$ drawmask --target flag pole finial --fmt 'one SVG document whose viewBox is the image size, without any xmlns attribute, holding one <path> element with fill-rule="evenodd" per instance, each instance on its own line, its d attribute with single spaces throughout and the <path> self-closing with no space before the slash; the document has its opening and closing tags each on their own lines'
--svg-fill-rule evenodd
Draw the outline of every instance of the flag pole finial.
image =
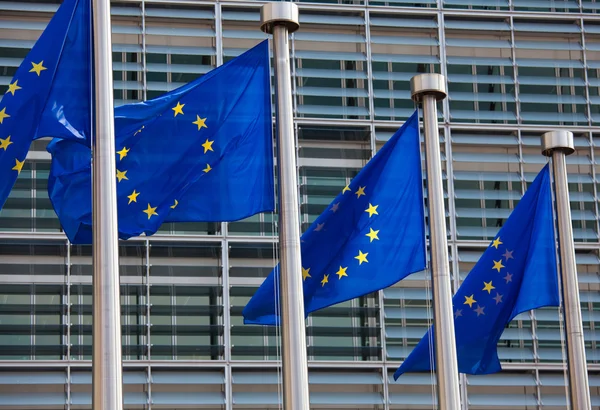
<svg viewBox="0 0 600 410">
<path fill-rule="evenodd" d="M 542 155 L 552 157 L 552 165 L 555 195 L 555 205 L 557 220 L 557 225 L 562 286 L 562 298 L 565 326 L 568 366 L 569 388 L 569 398 L 572 409 L 591 409 L 591 404 L 581 309 L 574 247 L 572 222 L 567 178 L 566 155 L 574 153 L 574 141 L 572 132 L 560 130 L 543 133 L 541 137 Z"/>
<path fill-rule="evenodd" d="M 265 4 L 261 9 L 260 15 L 261 19 L 261 31 L 262 31 L 268 34 L 274 34 L 274 26 L 283 26 L 287 28 L 288 33 L 293 33 L 299 29 L 299 14 L 297 4 L 285 1 L 275 2 Z"/>
<path fill-rule="evenodd" d="M 542 134 L 541 139 L 542 153 L 544 156 L 551 157 L 554 151 L 560 151 L 567 155 L 569 155 L 575 152 L 574 146 L 573 133 L 569 131 L 559 130 L 551 131 Z"/>
<path fill-rule="evenodd" d="M 422 102 L 425 96 L 430 95 L 434 96 L 436 101 L 441 101 L 447 97 L 447 91 L 445 79 L 443 75 L 432 73 L 434 74 L 422 74 L 412 77 L 410 82 L 411 88 L 411 98 L 418 103 Z"/>
</svg>

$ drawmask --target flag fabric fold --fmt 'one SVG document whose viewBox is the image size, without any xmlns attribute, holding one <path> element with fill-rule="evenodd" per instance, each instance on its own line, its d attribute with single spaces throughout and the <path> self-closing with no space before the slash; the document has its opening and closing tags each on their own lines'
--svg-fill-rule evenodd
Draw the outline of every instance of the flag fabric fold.
<svg viewBox="0 0 600 410">
<path fill-rule="evenodd" d="M 338 195 L 302 236 L 301 243 L 303 290 L 305 314 L 388 287 L 412 273 L 423 270 L 426 264 L 426 245 L 424 227 L 424 208 L 419 135 L 418 116 L 416 111 L 408 120 Z M 265 280 L 243 310 L 244 324 L 279 325 L 275 299 L 275 275 L 279 275 L 278 265 Z"/>
<path fill-rule="evenodd" d="M 36 139 L 48 136 L 67 139 L 78 143 L 90 145 L 92 80 L 91 19 L 89 0 L 65 0 L 59 8 L 17 70 L 0 102 L 0 210 L 3 207 L 18 176 L 22 170 L 32 141 Z"/>
<path fill-rule="evenodd" d="M 117 202 L 119 238 L 124 239 L 143 234 L 153 235 L 163 222 L 183 222 L 196 221 L 211 222 L 239 220 L 257 213 L 274 210 L 274 193 L 270 75 L 268 41 L 264 42 L 192 82 L 153 100 L 122 106 L 115 109 Z M 66 140 L 54 140 L 47 146 L 52 158 L 48 189 L 51 201 L 68 238 L 75 244 L 90 244 L 92 239 L 91 153 L 89 148 Z"/>
<path fill-rule="evenodd" d="M 512 319 L 523 312 L 542 307 L 559 305 L 558 276 L 549 166 L 545 165 L 502 227 L 495 238 L 472 269 L 453 298 L 455 332 L 459 372 L 469 374 L 489 374 L 501 371 L 497 346 L 503 331 Z M 394 375 L 395 379 L 406 372 L 430 371 L 436 353 L 429 355 L 434 346 L 429 344 L 434 338 L 432 326 Z"/>
</svg>

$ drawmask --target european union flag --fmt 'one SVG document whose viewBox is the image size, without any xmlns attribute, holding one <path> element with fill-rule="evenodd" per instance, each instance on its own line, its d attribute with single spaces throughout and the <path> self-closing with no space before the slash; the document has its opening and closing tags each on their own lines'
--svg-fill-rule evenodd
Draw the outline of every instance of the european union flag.
<svg viewBox="0 0 600 410">
<path fill-rule="evenodd" d="M 302 270 L 305 314 L 388 287 L 412 273 L 426 269 L 426 244 L 424 228 L 424 209 L 418 119 L 417 111 L 408 120 L 340 193 L 301 237 Z M 256 292 L 243 311 L 244 324 L 278 325 L 275 301 L 274 282 L 279 270 L 277 266 Z"/>
<path fill-rule="evenodd" d="M 92 85 L 91 68 L 92 56 L 90 47 L 91 29 L 90 0 L 65 0 L 51 20 L 38 40 L 22 62 L 8 86 L 8 89 L 0 101 L 0 209 L 2 208 L 23 166 L 32 141 L 47 136 L 70 139 L 89 144 L 91 125 L 91 89 Z"/>
<path fill-rule="evenodd" d="M 241 219 L 257 213 L 274 210 L 274 193 L 270 75 L 268 41 L 264 42 L 192 82 L 151 101 L 122 106 L 115 109 L 117 201 L 119 237 L 123 239 L 143 234 L 154 234 L 163 222 L 212 221 L 229 221 Z M 47 148 L 53 157 L 49 179 L 49 195 L 67 237 L 75 244 L 92 243 L 92 218 L 90 149 L 67 140 L 53 140 Z"/>
<path fill-rule="evenodd" d="M 549 168 L 547 164 L 538 175 L 490 245 L 468 275 L 453 298 L 455 331 L 459 372 L 469 374 L 487 374 L 499 372 L 501 368 L 497 352 L 498 341 L 509 322 L 520 313 L 545 306 L 559 306 L 559 299 L 557 277 L 557 266 Z M 430 371 L 431 347 L 429 341 L 434 339 L 432 327 L 407 358 L 394 375 L 395 380 L 404 372 Z"/>
</svg>

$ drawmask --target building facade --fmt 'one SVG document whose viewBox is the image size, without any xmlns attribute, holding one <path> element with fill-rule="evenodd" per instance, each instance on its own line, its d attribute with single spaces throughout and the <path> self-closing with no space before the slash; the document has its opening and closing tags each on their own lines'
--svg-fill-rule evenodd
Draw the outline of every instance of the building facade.
<svg viewBox="0 0 600 410">
<path fill-rule="evenodd" d="M 302 227 L 306 228 L 414 110 L 408 80 L 417 73 L 434 72 L 447 75 L 449 97 L 439 104 L 440 128 L 451 272 L 456 290 L 547 159 L 540 154 L 539 135 L 550 129 L 566 129 L 574 132 L 576 153 L 567 158 L 570 194 L 593 408 L 600 409 L 600 332 L 595 331 L 596 319 L 600 325 L 599 195 L 600 119 L 600 0 L 319 0 L 299 3 L 301 28 L 290 38 Z M 276 215 L 262 214 L 235 223 L 211 224 L 203 223 L 165 224 L 156 236 L 121 241 L 120 250 L 125 409 L 206 409 L 279 408 L 281 392 L 277 359 L 281 353 L 276 329 L 242 325 L 241 310 L 276 262 Z M 35 142 L 10 197 L 0 215 L 0 409 L 91 409 L 91 247 L 68 244 L 46 193 L 50 161 L 44 140 Z M 431 289 L 426 272 L 418 273 L 383 291 L 331 307 L 310 316 L 306 323 L 312 409 L 431 409 L 436 398 L 431 374 L 408 374 L 395 381 L 390 376 L 424 334 L 432 320 Z M 122 0 L 112 2 L 114 89 L 116 104 L 154 98 L 203 74 L 268 37 L 259 30 L 259 2 L 219 0 Z M 499 346 L 504 372 L 494 375 L 460 377 L 463 409 L 565 409 L 565 345 L 558 309 L 549 308 L 519 315 L 504 333 Z M 58 6 L 59 0 L 0 1 L 0 94 Z"/>
</svg>

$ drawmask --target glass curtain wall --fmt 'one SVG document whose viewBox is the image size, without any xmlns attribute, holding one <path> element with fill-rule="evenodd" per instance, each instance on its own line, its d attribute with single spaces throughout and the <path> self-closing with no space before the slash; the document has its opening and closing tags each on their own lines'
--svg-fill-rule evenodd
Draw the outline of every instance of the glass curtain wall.
<svg viewBox="0 0 600 410">
<path fill-rule="evenodd" d="M 539 135 L 556 128 L 574 131 L 576 154 L 566 157 L 593 408 L 600 408 L 600 334 L 595 330 L 600 321 L 599 199 L 600 51 L 600 1 L 590 0 L 325 0 L 299 3 L 301 28 L 291 39 L 295 126 L 298 145 L 299 186 L 302 230 L 306 229 L 413 111 L 409 81 L 417 73 L 440 73 L 447 76 L 449 97 L 438 105 L 451 271 L 456 290 L 547 160 L 540 154 Z M 120 258 L 125 409 L 206 409 L 279 408 L 281 389 L 277 360 L 281 353 L 276 329 L 242 325 L 242 309 L 274 265 L 276 253 L 275 215 L 268 213 L 230 224 L 166 223 L 155 236 L 120 242 Z M 71 246 L 63 234 L 46 192 L 50 161 L 45 139 L 35 142 L 10 197 L 0 214 L 0 409 L 89 409 L 91 405 L 91 246 Z M 431 288 L 426 271 L 417 273 L 386 290 L 318 311 L 306 321 L 312 409 L 430 409 L 435 397 L 431 374 L 408 374 L 394 382 L 391 375 L 424 334 L 432 317 Z M 117 104 L 148 100 L 189 82 L 267 38 L 259 29 L 259 3 L 247 1 L 192 1 L 130 0 L 112 2 L 114 95 Z M 565 407 L 565 344 L 556 308 L 520 314 L 505 331 L 498 347 L 505 371 L 489 376 L 461 376 L 464 409 L 557 409 Z M 0 1 L 0 94 L 4 94 L 14 73 L 58 6 L 59 0 Z"/>
</svg>

